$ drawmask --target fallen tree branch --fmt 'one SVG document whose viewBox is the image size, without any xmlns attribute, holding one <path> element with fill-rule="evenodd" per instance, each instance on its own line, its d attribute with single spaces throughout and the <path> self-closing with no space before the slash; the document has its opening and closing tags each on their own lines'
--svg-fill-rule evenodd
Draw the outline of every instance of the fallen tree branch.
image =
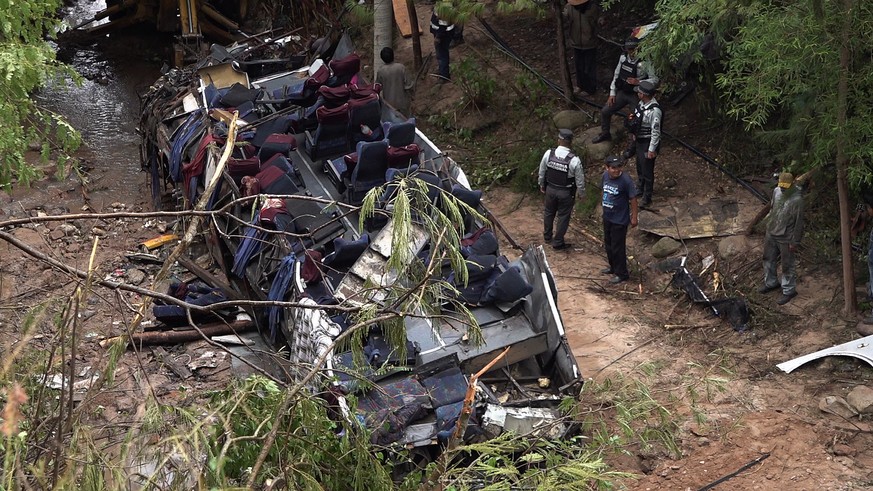
<svg viewBox="0 0 873 491">
<path fill-rule="evenodd" d="M 178 331 L 158 331 L 138 332 L 105 339 L 99 342 L 100 346 L 104 348 L 125 337 L 132 343 L 137 346 L 163 344 L 174 344 L 199 340 L 213 336 L 229 334 L 235 334 L 251 330 L 256 325 L 250 320 L 239 320 L 228 323 L 213 323 L 199 326 L 199 329 L 190 329 Z"/>
</svg>

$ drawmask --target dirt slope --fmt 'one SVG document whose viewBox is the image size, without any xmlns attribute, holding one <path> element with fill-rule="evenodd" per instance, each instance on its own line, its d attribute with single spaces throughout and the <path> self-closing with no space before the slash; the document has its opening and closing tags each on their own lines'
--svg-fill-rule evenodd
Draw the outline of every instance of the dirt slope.
<svg viewBox="0 0 873 491">
<path fill-rule="evenodd" d="M 855 385 L 871 383 L 871 367 L 852 361 L 833 359 L 811 364 L 788 376 L 777 370 L 775 363 L 857 337 L 852 324 L 839 319 L 839 277 L 834 262 L 822 263 L 810 252 L 801 253 L 799 297 L 783 308 L 776 308 L 773 297 L 752 293 L 760 275 L 760 237 L 752 237 L 742 255 L 720 261 L 702 278 L 711 286 L 712 271 L 720 271 L 723 281 L 719 296 L 746 295 L 753 310 L 752 330 L 739 334 L 669 285 L 669 275 L 652 270 L 648 248 L 656 238 L 635 230 L 628 236 L 634 272 L 630 282 L 611 287 L 599 273 L 605 264 L 597 213 L 588 216 L 576 213 L 568 238 L 576 246 L 567 252 L 547 252 L 558 282 L 560 309 L 582 371 L 596 382 L 623 377 L 643 381 L 656 399 L 664 401 L 680 424 L 677 432 L 681 458 L 631 445 L 627 454 L 609 457 L 617 469 L 637 473 L 641 479 L 625 483 L 628 489 L 698 489 L 762 457 L 768 456 L 716 489 L 762 490 L 866 489 L 873 485 L 873 439 L 868 422 L 825 414 L 818 410 L 818 400 L 827 395 L 845 396 Z M 123 257 L 142 240 L 160 234 L 159 222 L 81 222 L 76 232 L 64 233 L 58 224 L 16 229 L 18 239 L 80 269 L 86 268 L 86 253 L 95 234 L 105 237 L 98 252 L 101 275 L 131 276 L 136 269 L 149 274 L 149 266 L 133 265 Z M 141 186 L 131 186 L 109 166 L 93 170 L 99 190 L 86 194 L 71 181 L 38 183 L 32 190 L 3 196 L 0 218 L 89 209 L 147 209 L 149 200 L 145 174 Z M 181 382 L 149 353 L 128 353 L 122 363 L 120 394 L 95 401 L 105 408 L 101 416 L 108 424 L 129 422 L 140 408 L 146 391 L 153 391 L 167 402 L 191 398 L 192 390 L 223 385 L 228 375 L 228 360 L 197 370 L 193 378 Z M 6 352 L 18 341 L 20 322 L 27 307 L 51 294 L 69 295 L 71 282 L 2 242 L 0 249 L 1 351 Z M 686 200 L 728 196 L 754 201 L 732 181 L 668 141 L 657 164 L 656 199 L 679 207 Z M 84 310 L 80 364 L 98 367 L 106 352 L 96 344 L 100 336 L 120 333 L 139 299 L 131 293 L 102 293 Z M 540 195 L 523 195 L 499 187 L 487 192 L 485 203 L 523 246 L 541 241 Z M 550 21 L 516 18 L 502 21 L 501 28 L 526 40 L 525 52 L 535 54 L 533 65 L 548 71 L 554 36 L 534 36 L 535 31 L 549 33 Z M 437 88 L 432 77 L 425 77 L 417 89 L 415 106 L 434 112 L 459 96 L 449 85 Z M 718 253 L 715 240 L 688 241 L 692 269 L 699 271 L 701 258 Z M 467 30 L 467 44 L 452 51 L 453 58 L 487 46 L 472 24 Z M 187 360 L 210 351 L 203 343 L 168 349 L 173 360 Z M 586 169 L 587 178 L 598 182 L 602 167 L 593 162 Z M 704 381 L 717 375 L 722 380 L 708 395 Z M 46 332 L 33 342 L 48 349 L 52 333 Z M 429 5 L 418 5 L 422 26 L 429 20 Z M 398 57 L 407 62 L 412 58 L 407 44 L 401 44 Z M 602 59 L 601 74 L 610 73 L 612 60 Z M 423 40 L 425 55 L 433 49 L 428 35 Z M 149 374 L 148 381 L 132 374 L 141 368 Z M 662 187 L 668 177 L 678 182 L 673 189 Z M 443 141 L 443 148 L 452 148 L 453 141 Z M 518 122 L 507 121 L 508 132 Z"/>
</svg>

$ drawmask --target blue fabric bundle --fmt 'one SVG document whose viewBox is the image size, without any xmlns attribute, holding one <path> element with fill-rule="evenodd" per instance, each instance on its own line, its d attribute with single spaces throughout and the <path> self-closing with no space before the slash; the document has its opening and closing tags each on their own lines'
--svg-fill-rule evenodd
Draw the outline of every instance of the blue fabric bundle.
<svg viewBox="0 0 873 491">
<path fill-rule="evenodd" d="M 253 255 L 259 251 L 265 234 L 261 231 L 252 227 L 246 227 L 245 237 L 242 241 L 234 257 L 232 272 L 238 277 L 243 278 L 247 266 Z M 259 222 L 259 213 L 257 213 L 253 220 L 253 224 Z"/>
<path fill-rule="evenodd" d="M 273 301 L 283 301 L 293 277 L 294 264 L 297 262 L 296 254 L 292 253 L 283 258 L 267 296 L 267 299 Z M 279 306 L 269 306 L 267 311 L 268 315 L 268 323 L 270 328 L 271 340 L 276 342 L 279 324 L 283 318 L 283 314 L 284 308 Z"/>
<path fill-rule="evenodd" d="M 201 117 L 202 111 L 198 109 L 192 112 L 172 138 L 171 143 L 170 174 L 174 182 L 180 182 L 182 179 L 182 155 L 190 140 L 203 124 Z"/>
</svg>

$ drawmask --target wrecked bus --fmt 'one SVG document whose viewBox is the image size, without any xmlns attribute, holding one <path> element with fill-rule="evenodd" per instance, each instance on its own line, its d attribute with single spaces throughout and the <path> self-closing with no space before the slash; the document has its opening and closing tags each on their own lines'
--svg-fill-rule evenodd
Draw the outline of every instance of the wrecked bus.
<svg viewBox="0 0 873 491">
<path fill-rule="evenodd" d="M 381 101 L 378 85 L 368 83 L 360 76 L 360 59 L 345 36 L 330 51 L 331 57 L 303 65 L 304 55 L 285 56 L 295 39 L 289 36 L 253 43 L 212 48 L 210 55 L 194 65 L 166 72 L 143 97 L 143 168 L 150 172 L 155 201 L 170 195 L 174 206 L 191 209 L 199 202 L 216 213 L 207 220 L 206 245 L 234 291 L 229 296 L 267 302 L 247 307 L 263 338 L 287 359 L 289 383 L 305 381 L 314 393 L 329 392 L 343 417 L 369 427 L 373 443 L 403 445 L 424 460 L 433 458 L 448 438 L 485 438 L 507 431 L 558 438 L 576 429 L 557 410 L 562 398 L 578 394 L 583 378 L 566 338 L 558 306 L 555 282 L 542 246 L 530 247 L 512 260 L 502 252 L 498 229 L 461 168 L 415 125 Z M 405 312 L 395 308 L 420 285 L 434 286 L 437 301 Z M 449 227 L 458 235 L 459 262 L 432 254 Z M 390 326 L 361 316 L 363 311 L 399 314 L 401 340 Z M 433 220 L 436 215 L 454 217 L 450 227 Z M 230 155 L 220 155 L 230 135 L 234 140 Z M 344 334 L 356 322 L 359 329 L 355 335 Z M 413 269 L 420 284 L 410 284 Z M 403 211 L 408 221 L 394 220 Z"/>
</svg>

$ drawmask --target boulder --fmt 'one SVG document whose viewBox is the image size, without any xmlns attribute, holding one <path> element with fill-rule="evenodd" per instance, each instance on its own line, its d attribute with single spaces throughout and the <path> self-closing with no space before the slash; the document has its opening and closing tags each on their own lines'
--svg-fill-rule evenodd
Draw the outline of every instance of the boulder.
<svg viewBox="0 0 873 491">
<path fill-rule="evenodd" d="M 723 259 L 728 259 L 737 255 L 743 254 L 748 251 L 749 247 L 747 236 L 741 235 L 735 235 L 726 237 L 720 240 L 718 244 L 718 248 L 719 256 Z"/>
<path fill-rule="evenodd" d="M 856 327 L 856 332 L 863 336 L 868 336 L 873 335 L 873 325 L 866 324 L 863 322 L 859 322 Z"/>
<path fill-rule="evenodd" d="M 595 144 L 591 140 L 600 134 L 600 127 L 596 126 L 588 129 L 577 135 L 574 142 L 575 146 L 585 148 L 587 154 L 592 162 L 603 164 L 606 157 L 612 154 L 619 154 L 625 149 L 620 145 L 616 145 L 616 142 L 625 142 L 624 138 L 614 134 L 612 140 L 602 142 Z"/>
<path fill-rule="evenodd" d="M 586 114 L 581 111 L 575 110 L 563 110 L 553 115 L 553 121 L 556 128 L 563 128 L 575 130 L 588 124 L 592 121 Z"/>
<path fill-rule="evenodd" d="M 848 404 L 846 400 L 838 396 L 826 396 L 820 400 L 819 407 L 821 411 L 837 415 L 846 419 L 856 416 L 858 414 L 856 410 Z"/>
<path fill-rule="evenodd" d="M 863 385 L 859 385 L 853 389 L 847 396 L 846 400 L 851 407 L 861 414 L 866 414 L 873 413 L 873 389 Z"/>
<path fill-rule="evenodd" d="M 681 247 L 681 243 L 669 237 L 663 237 L 652 246 L 651 253 L 654 258 L 665 258 L 678 251 Z"/>
</svg>

